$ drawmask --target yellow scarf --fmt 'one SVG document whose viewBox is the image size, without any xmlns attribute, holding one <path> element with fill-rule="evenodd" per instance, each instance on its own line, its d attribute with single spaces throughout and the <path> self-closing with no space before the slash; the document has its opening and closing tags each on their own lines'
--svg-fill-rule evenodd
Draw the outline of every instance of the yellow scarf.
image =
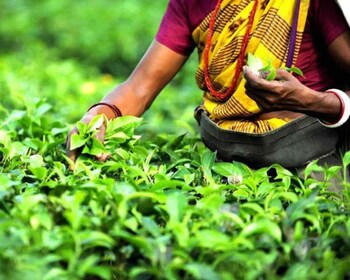
<svg viewBox="0 0 350 280">
<path fill-rule="evenodd" d="M 240 73 L 239 82 L 232 96 L 226 101 L 222 102 L 213 97 L 207 89 L 204 79 L 204 51 L 211 15 L 210 13 L 193 32 L 193 38 L 197 45 L 200 63 L 196 75 L 196 80 L 199 87 L 204 90 L 203 106 L 209 113 L 210 118 L 222 128 L 237 131 L 253 133 L 262 133 L 273 130 L 285 124 L 291 120 L 274 118 L 267 120 L 254 120 L 254 115 L 258 114 L 260 110 L 256 103 L 246 95 L 244 85 L 245 81 Z M 212 83 L 217 91 L 224 92 L 230 87 L 235 70 L 237 59 L 241 48 L 244 35 L 246 31 L 249 15 L 253 7 L 254 1 L 250 0 L 223 0 L 216 18 L 209 56 L 209 73 Z M 254 18 L 251 35 L 247 46 L 246 53 L 251 53 L 267 62 L 271 61 L 274 67 L 278 68 L 284 66 L 287 57 L 292 23 L 293 23 L 296 0 L 254 0 L 259 2 Z M 293 60 L 293 64 L 295 64 L 299 50 L 307 16 L 310 0 L 301 0 Z"/>
</svg>

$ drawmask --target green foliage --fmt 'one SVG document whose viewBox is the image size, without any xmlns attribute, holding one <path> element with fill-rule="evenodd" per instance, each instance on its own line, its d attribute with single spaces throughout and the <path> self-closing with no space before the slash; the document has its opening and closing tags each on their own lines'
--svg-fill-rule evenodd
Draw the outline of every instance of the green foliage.
<svg viewBox="0 0 350 280">
<path fill-rule="evenodd" d="M 38 279 L 238 279 L 276 278 L 341 279 L 348 277 L 350 233 L 348 183 L 344 182 L 345 191 L 338 193 L 330 190 L 332 180 L 336 178 L 340 169 L 349 166 L 349 153 L 344 156 L 344 166 L 325 168 L 314 162 L 307 167 L 302 178 L 278 165 L 254 170 L 239 162 L 216 162 L 216 154 L 206 149 L 199 139 L 181 135 L 160 136 L 153 139 L 144 139 L 138 133 L 143 120 L 132 117 L 122 117 L 109 122 L 98 116 L 89 124 L 77 123 L 81 135 L 72 142 L 77 147 L 84 147 L 84 154 L 78 158 L 73 171 L 69 171 L 63 148 L 67 128 L 45 116 L 43 108 L 50 109 L 47 103 L 38 102 L 32 110 L 9 112 L 0 130 L 0 200 L 0 241 L 0 279 L 22 279 L 29 276 Z M 106 144 L 90 142 L 103 122 L 107 125 Z M 108 150 L 112 156 L 104 163 L 95 161 L 96 148 Z M 324 176 L 324 181 L 318 181 L 312 177 L 315 171 Z"/>
<path fill-rule="evenodd" d="M 90 0 L 82 2 L 64 0 L 60 1 L 46 0 L 31 1 L 19 0 L 3 0 L 0 13 L 3 23 L 0 27 L 0 48 L 6 52 L 21 52 L 38 44 L 44 45 L 60 58 L 73 58 L 88 66 L 96 66 L 104 72 L 121 75 L 128 75 L 152 40 L 160 22 L 162 14 L 166 7 L 167 1 L 142 1 L 134 0 L 114 2 L 97 0 Z"/>
<path fill-rule="evenodd" d="M 121 80 L 120 76 L 107 75 L 102 69 L 112 70 L 122 74 L 140 54 L 146 41 L 150 39 L 152 15 L 161 16 L 156 7 L 165 7 L 165 2 L 149 1 L 129 1 L 111 4 L 104 1 L 71 2 L 65 1 L 3 1 L 0 13 L 3 23 L 0 27 L 0 96 L 0 279 L 136 279 L 349 279 L 350 251 L 350 207 L 349 184 L 346 171 L 350 163 L 350 153 L 344 154 L 342 166 L 321 167 L 316 161 L 309 164 L 301 175 L 277 165 L 255 170 L 239 162 L 219 162 L 215 153 L 206 149 L 198 136 L 192 114 L 201 97 L 188 79 L 189 75 L 179 76 L 171 86 L 167 87 L 143 119 L 125 116 L 112 121 L 98 117 L 90 124 L 76 123 L 80 133 L 72 138 L 73 146 L 84 152 L 74 164 L 65 156 L 64 145 L 68 131 L 92 103 L 97 101 Z M 103 123 L 107 126 L 105 144 L 98 142 L 94 137 Z M 108 152 L 112 156 L 105 162 L 97 162 L 94 156 L 101 152 Z M 119 30 L 110 29 L 110 23 L 118 24 Z M 117 56 L 130 58 L 126 64 Z M 133 38 L 125 38 L 125 31 Z M 337 190 L 335 183 L 343 189 Z M 181 81 L 188 81 L 185 87 Z M 122 41 L 112 41 L 112 37 Z"/>
</svg>

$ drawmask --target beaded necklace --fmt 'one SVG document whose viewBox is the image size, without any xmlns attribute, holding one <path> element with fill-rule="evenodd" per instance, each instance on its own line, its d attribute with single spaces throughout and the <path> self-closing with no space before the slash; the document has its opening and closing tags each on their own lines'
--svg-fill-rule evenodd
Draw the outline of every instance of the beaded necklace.
<svg viewBox="0 0 350 280">
<path fill-rule="evenodd" d="M 213 11 L 210 21 L 209 26 L 204 53 L 204 75 L 205 83 L 208 89 L 212 95 L 219 100 L 225 101 L 231 96 L 237 85 L 240 73 L 242 72 L 243 64 L 245 56 L 246 49 L 249 41 L 249 36 L 251 31 L 254 18 L 258 5 L 258 0 L 255 0 L 253 8 L 249 15 L 246 31 L 244 35 L 242 44 L 242 48 L 239 55 L 237 60 L 237 64 L 234 75 L 232 83 L 226 92 L 219 92 L 214 89 L 213 84 L 209 75 L 209 51 L 211 47 L 211 43 L 214 30 L 215 20 L 221 5 L 222 0 L 218 0 L 218 1 Z"/>
</svg>

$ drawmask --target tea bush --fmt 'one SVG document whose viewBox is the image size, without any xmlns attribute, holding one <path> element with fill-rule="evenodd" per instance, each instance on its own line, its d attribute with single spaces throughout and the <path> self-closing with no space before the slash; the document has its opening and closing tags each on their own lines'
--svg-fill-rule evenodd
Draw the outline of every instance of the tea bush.
<svg viewBox="0 0 350 280">
<path fill-rule="evenodd" d="M 138 279 L 350 279 L 350 204 L 348 179 L 339 176 L 350 164 L 350 153 L 344 154 L 342 166 L 325 167 L 313 162 L 299 175 L 277 165 L 254 170 L 239 162 L 219 162 L 214 153 L 205 148 L 198 135 L 197 128 L 192 116 L 193 109 L 200 101 L 200 93 L 192 86 L 185 69 L 175 82 L 168 86 L 142 119 L 128 116 L 108 122 L 105 146 L 94 140 L 94 122 L 89 125 L 77 123 L 81 132 L 80 137 L 75 137 L 74 144 L 82 148 L 83 153 L 74 164 L 65 155 L 64 144 L 67 133 L 89 106 L 113 88 L 123 77 L 105 73 L 104 55 L 110 55 L 108 62 L 116 61 L 109 41 L 100 40 L 105 32 L 112 32 L 108 28 L 88 29 L 96 23 L 108 26 L 103 14 L 127 20 L 130 15 L 145 15 L 149 21 L 151 12 L 160 16 L 156 10 L 146 11 L 145 6 L 164 7 L 164 2 L 131 1 L 107 7 L 108 2 L 26 1 L 4 1 L 0 14 L 8 20 L 0 26 L 1 40 L 0 75 L 0 279 Z M 105 163 L 95 161 L 94 154 L 104 150 L 112 155 Z M 69 44 L 72 34 L 66 30 L 80 25 L 81 33 L 74 33 L 77 44 Z M 138 48 L 129 50 L 137 58 Z M 85 50 L 79 47 L 83 41 L 87 45 Z M 145 26 L 145 31 L 157 27 Z M 314 179 L 315 171 L 321 179 Z M 138 35 L 129 40 L 137 40 Z"/>
<path fill-rule="evenodd" d="M 85 65 L 97 67 L 103 72 L 121 75 L 128 75 L 153 38 L 162 14 L 166 7 L 167 1 L 152 1 L 146 0 L 142 1 L 134 0 L 113 2 L 102 0 L 89 0 L 84 2 L 63 0 L 59 1 L 47 0 L 26 1 L 22 0 L 3 0 L 0 12 L 3 23 L 0 27 L 0 50 L 7 53 L 24 51 L 33 45 L 40 44 L 48 48 L 61 59 L 73 58 Z"/>
<path fill-rule="evenodd" d="M 137 130 L 144 120 L 133 117 L 123 117 L 109 122 L 105 146 L 112 156 L 105 164 L 95 161 L 91 155 L 96 154 L 102 146 L 93 139 L 94 123 L 79 126 L 85 149 L 75 165 L 64 156 L 63 145 L 67 128 L 45 116 L 51 111 L 47 103 L 39 102 L 26 110 L 4 111 L 0 133 L 1 184 L 0 277 L 4 279 L 97 279 L 326 279 L 343 279 L 349 276 L 350 223 L 348 183 L 344 183 L 344 190 L 340 193 L 330 191 L 331 180 L 341 167 L 322 168 L 315 162 L 309 165 L 303 179 L 277 165 L 255 170 L 237 162 L 216 162 L 214 153 L 206 149 L 198 138 L 181 135 L 160 136 L 151 140 L 140 137 Z M 317 181 L 309 174 L 316 170 L 325 176 L 323 181 Z M 344 168 L 350 163 L 350 153 L 344 157 Z M 276 173 L 271 178 L 271 169 Z M 70 172 L 68 166 L 75 166 Z"/>
</svg>

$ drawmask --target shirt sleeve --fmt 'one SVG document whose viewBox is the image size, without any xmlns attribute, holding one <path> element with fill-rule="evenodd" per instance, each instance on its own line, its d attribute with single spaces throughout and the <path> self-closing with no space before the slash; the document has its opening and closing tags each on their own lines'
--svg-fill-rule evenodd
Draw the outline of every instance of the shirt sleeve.
<svg viewBox="0 0 350 280">
<path fill-rule="evenodd" d="M 338 37 L 348 29 L 349 27 L 342 12 L 338 6 L 335 0 L 314 0 L 315 4 L 314 8 L 316 25 L 318 29 L 326 44 L 329 45 Z"/>
<path fill-rule="evenodd" d="M 190 26 L 188 14 L 185 5 L 183 4 L 183 0 L 170 0 L 165 13 L 160 24 L 158 31 L 155 38 L 158 42 L 166 46 L 176 52 L 183 55 L 187 56 L 191 54 L 195 46 L 192 37 L 192 33 L 190 29 Z"/>
</svg>

